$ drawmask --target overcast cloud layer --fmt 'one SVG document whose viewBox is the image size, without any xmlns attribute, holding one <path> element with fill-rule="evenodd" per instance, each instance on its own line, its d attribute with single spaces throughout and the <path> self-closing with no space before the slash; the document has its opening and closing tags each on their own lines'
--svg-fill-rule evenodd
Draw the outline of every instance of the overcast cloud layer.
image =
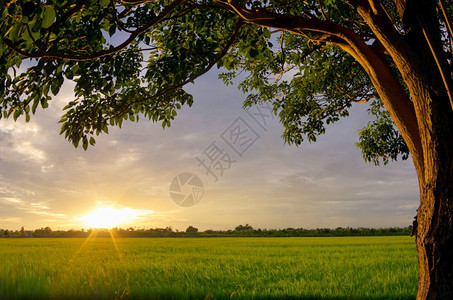
<svg viewBox="0 0 453 300">
<path fill-rule="evenodd" d="M 54 229 L 83 228 L 80 218 L 99 206 L 129 207 L 140 212 L 135 224 L 123 224 L 138 227 L 172 227 L 183 230 L 190 225 L 203 229 L 228 229 L 247 222 L 257 228 L 364 226 L 371 227 L 406 226 L 410 225 L 419 201 L 416 175 L 411 161 L 391 163 L 387 166 L 377 167 L 365 163 L 354 144 L 358 139 L 357 131 L 367 123 L 366 105 L 359 104 L 351 110 L 351 116 L 328 128 L 326 135 L 320 137 L 317 143 L 306 143 L 299 147 L 285 145 L 281 138 L 282 128 L 277 119 L 267 118 L 263 127 L 241 108 L 245 96 L 232 87 L 225 87 L 212 72 L 188 88 L 194 96 L 194 106 L 180 111 L 171 128 L 163 130 L 160 125 L 143 120 L 138 123 L 128 123 L 121 129 L 111 129 L 110 134 L 98 137 L 96 146 L 85 151 L 76 149 L 59 135 L 59 119 L 63 104 L 71 99 L 72 88 L 67 85 L 60 97 L 52 102 L 49 109 L 40 112 L 27 124 L 22 121 L 0 120 L 0 228 L 18 229 L 23 225 L 27 229 L 49 226 Z M 197 174 L 203 182 L 205 190 L 202 200 L 194 206 L 186 208 L 177 205 L 170 199 L 169 186 L 175 176 L 185 172 Z M 237 154 L 223 139 L 238 122 L 246 123 L 254 132 L 254 142 L 244 151 Z M 217 182 L 199 163 L 213 144 L 227 154 L 231 164 L 223 162 L 227 169 L 217 175 Z"/>
</svg>

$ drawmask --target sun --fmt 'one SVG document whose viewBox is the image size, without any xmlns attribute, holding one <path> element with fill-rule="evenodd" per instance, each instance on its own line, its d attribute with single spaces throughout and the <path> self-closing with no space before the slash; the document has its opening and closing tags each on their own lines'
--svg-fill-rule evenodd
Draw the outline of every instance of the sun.
<svg viewBox="0 0 453 300">
<path fill-rule="evenodd" d="M 106 229 L 110 229 L 118 226 L 122 224 L 131 222 L 139 216 L 139 213 L 135 210 L 128 208 L 121 208 L 121 209 L 110 207 L 100 207 L 95 210 L 79 219 L 80 221 L 84 222 L 87 227 L 92 228 L 100 229 L 101 228 Z"/>
</svg>

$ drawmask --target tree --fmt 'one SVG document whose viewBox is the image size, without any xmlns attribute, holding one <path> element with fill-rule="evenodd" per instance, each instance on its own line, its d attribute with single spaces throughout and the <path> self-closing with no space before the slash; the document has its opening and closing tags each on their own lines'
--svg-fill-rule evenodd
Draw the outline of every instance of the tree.
<svg viewBox="0 0 453 300">
<path fill-rule="evenodd" d="M 253 227 L 251 225 L 247 224 L 245 225 L 238 225 L 235 229 L 235 231 L 240 232 L 249 231 L 253 231 Z"/>
<path fill-rule="evenodd" d="M 46 228 L 35 229 L 32 236 L 37 237 L 49 237 L 52 233 L 52 229 L 49 227 L 44 227 Z"/>
<path fill-rule="evenodd" d="M 24 227 L 22 226 L 20 230 L 20 234 L 19 232 L 20 237 L 25 237 L 26 233 Z"/>
<path fill-rule="evenodd" d="M 192 227 L 194 226 L 190 226 L 186 229 L 186 233 L 196 233 L 198 232 L 198 228 Z"/>
<path fill-rule="evenodd" d="M 109 126 L 121 126 L 124 120 L 136 121 L 143 116 L 168 127 L 182 105 L 191 105 L 193 100 L 183 87 L 216 66 L 225 70 L 220 76 L 228 85 L 240 70 L 247 75 L 238 87 L 248 95 L 245 106 L 270 100 L 285 127 L 283 136 L 287 142 L 298 145 L 305 139 L 313 141 L 326 130 L 326 126 L 348 115 L 348 110 L 354 103 L 371 102 L 370 112 L 376 117 L 361 133 L 359 145 L 365 159 L 377 164 L 411 156 L 417 172 L 420 189 L 420 202 L 415 227 L 419 264 L 418 299 L 453 299 L 453 160 L 449 150 L 453 148 L 452 44 L 453 28 L 451 20 L 453 4 L 442 0 L 324 0 L 290 1 L 271 0 L 255 1 L 231 0 L 45 0 L 1 0 L 0 39 L 0 113 L 5 117 L 29 119 L 39 106 L 46 108 L 52 95 L 57 95 L 64 81 L 75 81 L 74 99 L 69 102 L 61 119 L 61 133 L 76 146 L 81 142 L 84 149 L 95 142 L 95 136 L 108 131 Z"/>
</svg>

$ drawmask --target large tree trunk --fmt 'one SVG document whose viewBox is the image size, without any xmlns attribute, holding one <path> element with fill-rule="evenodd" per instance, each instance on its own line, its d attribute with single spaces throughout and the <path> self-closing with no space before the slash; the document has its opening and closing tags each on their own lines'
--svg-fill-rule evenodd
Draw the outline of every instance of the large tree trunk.
<svg viewBox="0 0 453 300">
<path fill-rule="evenodd" d="M 404 37 L 404 43 L 408 46 L 406 52 L 400 51 L 402 60 L 400 62 L 398 55 L 394 55 L 394 59 L 408 87 L 414 104 L 420 136 L 423 155 L 423 167 L 416 166 L 420 187 L 420 205 L 417 216 L 416 241 L 419 265 L 419 278 L 417 299 L 453 299 L 453 108 L 447 90 L 451 83 L 450 67 L 444 54 L 436 6 L 436 1 L 416 0 L 406 1 L 400 0 L 396 2 L 406 33 Z"/>
<path fill-rule="evenodd" d="M 447 96 L 438 96 L 431 99 L 425 109 L 431 120 L 425 125 L 432 125 L 422 129 L 424 137 L 424 146 L 425 170 L 419 177 L 421 196 L 421 203 L 418 210 L 416 242 L 419 262 L 419 279 L 417 299 L 453 299 L 453 112 Z"/>
<path fill-rule="evenodd" d="M 450 191 L 445 194 L 436 192 L 431 189 L 426 189 L 423 196 L 425 200 L 419 209 L 424 212 L 418 214 L 419 221 L 417 239 L 416 238 L 419 264 L 419 278 L 417 299 L 453 299 L 453 250 L 452 223 L 452 217 L 451 208 L 447 210 L 435 208 L 440 207 L 451 206 L 451 200 L 453 195 Z"/>
</svg>

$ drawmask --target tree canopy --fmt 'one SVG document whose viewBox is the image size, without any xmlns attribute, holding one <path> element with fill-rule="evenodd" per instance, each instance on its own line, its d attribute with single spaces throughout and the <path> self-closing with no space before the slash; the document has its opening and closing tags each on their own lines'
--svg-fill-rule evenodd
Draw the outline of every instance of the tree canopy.
<svg viewBox="0 0 453 300">
<path fill-rule="evenodd" d="M 305 139 L 315 142 L 317 136 L 325 132 L 326 126 L 348 115 L 348 110 L 354 102 L 376 101 L 371 110 L 377 118 L 361 131 L 360 147 L 366 160 L 378 163 L 381 157 L 385 163 L 401 154 L 407 159 L 408 149 L 385 109 L 379 102 L 379 96 L 363 67 L 352 56 L 334 44 L 336 37 L 324 33 L 301 29 L 293 35 L 290 30 L 266 28 L 247 21 L 247 12 L 259 13 L 257 21 L 266 23 L 270 17 L 288 19 L 292 16 L 302 16 L 311 22 L 323 22 L 322 26 L 336 25 L 354 30 L 355 34 L 363 39 L 363 43 L 382 52 L 373 33 L 350 1 L 306 1 L 302 2 L 270 1 L 127 1 L 89 0 L 45 1 L 25 1 L 2 1 L 0 61 L 0 110 L 2 116 L 17 119 L 23 114 L 28 121 L 39 107 L 46 108 L 53 95 L 57 95 L 65 81 L 75 81 L 74 97 L 68 104 L 61 119 L 61 133 L 76 146 L 81 142 L 85 149 L 95 142 L 95 136 L 108 131 L 109 126 L 121 126 L 124 120 L 138 121 L 142 116 L 161 123 L 164 128 L 170 125 L 182 105 L 191 105 L 194 98 L 184 90 L 184 85 L 195 80 L 215 66 L 224 70 L 220 76 L 228 85 L 239 72 L 244 72 L 246 78 L 240 82 L 239 88 L 248 95 L 245 105 L 251 105 L 263 101 L 271 101 L 285 128 L 283 136 L 287 142 L 298 145 Z M 384 1 L 382 6 L 394 20 L 398 20 L 396 9 L 391 1 Z M 244 7 L 242 13 L 233 10 L 238 6 Z M 399 29 L 403 31 L 403 23 L 395 21 Z"/>
</svg>

